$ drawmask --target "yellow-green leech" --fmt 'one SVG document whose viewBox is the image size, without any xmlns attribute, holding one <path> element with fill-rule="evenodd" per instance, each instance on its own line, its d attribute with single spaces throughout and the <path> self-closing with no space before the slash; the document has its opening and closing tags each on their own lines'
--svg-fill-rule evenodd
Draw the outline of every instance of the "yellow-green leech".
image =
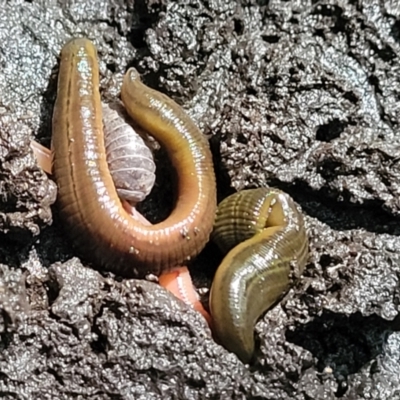
<svg viewBox="0 0 400 400">
<path fill-rule="evenodd" d="M 229 251 L 218 268 L 212 285 L 210 297 L 210 308 L 217 337 L 226 348 L 235 353 L 245 363 L 251 362 L 254 351 L 254 329 L 256 321 L 267 310 L 288 290 L 294 277 L 299 276 L 304 269 L 308 255 L 308 241 L 305 230 L 303 217 L 291 197 L 277 189 L 260 188 L 238 192 L 223 200 L 219 205 L 212 238 L 224 252 Z"/>
</svg>

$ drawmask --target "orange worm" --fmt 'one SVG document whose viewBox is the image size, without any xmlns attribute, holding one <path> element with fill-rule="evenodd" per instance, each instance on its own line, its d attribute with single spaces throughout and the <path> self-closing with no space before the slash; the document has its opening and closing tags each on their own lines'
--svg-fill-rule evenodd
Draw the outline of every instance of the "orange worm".
<svg viewBox="0 0 400 400">
<path fill-rule="evenodd" d="M 32 140 L 30 144 L 31 147 L 35 155 L 39 165 L 47 174 L 51 174 L 52 172 L 52 156 L 51 151 L 39 143 L 33 140 Z"/>
<path fill-rule="evenodd" d="M 129 215 L 122 205 L 115 188 L 107 165 L 102 126 L 102 113 L 99 89 L 99 75 L 96 49 L 88 39 L 73 39 L 64 46 L 61 55 L 57 97 L 54 109 L 52 145 L 54 157 L 52 169 L 58 186 L 58 203 L 60 214 L 66 225 L 68 234 L 78 248 L 88 254 L 96 265 L 123 275 L 142 277 L 149 273 L 158 275 L 190 260 L 202 250 L 208 240 L 214 222 L 216 207 L 216 188 L 211 153 L 206 139 L 193 122 L 177 104 L 164 95 L 145 86 L 140 80 L 136 71 L 131 69 L 126 74 L 122 89 L 122 99 L 128 112 L 135 122 L 150 134 L 164 146 L 178 175 L 178 191 L 176 205 L 170 216 L 160 223 L 148 226 L 141 223 Z"/>
<path fill-rule="evenodd" d="M 165 288 L 170 291 L 177 297 L 187 304 L 192 306 L 195 310 L 201 313 L 208 323 L 211 328 L 212 325 L 211 316 L 204 308 L 201 302 L 197 293 L 194 288 L 191 278 L 190 273 L 187 267 L 180 267 L 171 271 L 161 274 L 159 278 L 159 284 Z"/>
</svg>

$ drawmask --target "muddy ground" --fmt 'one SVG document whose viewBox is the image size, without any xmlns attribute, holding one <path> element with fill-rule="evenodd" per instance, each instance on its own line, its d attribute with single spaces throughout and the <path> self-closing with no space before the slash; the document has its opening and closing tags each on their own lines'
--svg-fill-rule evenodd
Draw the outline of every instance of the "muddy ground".
<svg viewBox="0 0 400 400">
<path fill-rule="evenodd" d="M 396 1 L 370 1 L 160 0 L 63 2 L 2 0 L 0 8 L 0 397 L 6 399 L 350 399 L 400 399 L 399 365 L 400 357 L 399 309 L 400 239 L 400 3 Z M 255 329 L 258 342 L 257 362 L 249 368 L 214 342 L 202 317 L 152 282 L 128 280 L 95 271 L 85 259 L 80 260 L 66 238 L 54 205 L 56 186 L 37 166 L 29 145 L 31 137 L 49 146 L 60 48 L 73 36 L 85 36 L 94 41 L 99 50 L 102 97 L 107 101 L 117 98 L 122 77 L 128 66 L 136 66 L 147 84 L 171 96 L 188 111 L 212 142 L 220 199 L 232 190 L 269 185 L 288 191 L 304 209 L 310 241 L 310 259 L 304 276 L 282 301 L 259 321 Z M 191 267 L 196 284 L 202 289 L 209 287 L 218 259 L 211 244 Z M 154 196 L 143 208 L 151 216 L 153 208 L 162 214 L 164 205 Z"/>
</svg>

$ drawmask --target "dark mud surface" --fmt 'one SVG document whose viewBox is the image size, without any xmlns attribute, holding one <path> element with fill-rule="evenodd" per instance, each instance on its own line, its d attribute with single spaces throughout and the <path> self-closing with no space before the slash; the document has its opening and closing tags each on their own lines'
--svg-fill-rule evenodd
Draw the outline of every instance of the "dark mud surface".
<svg viewBox="0 0 400 400">
<path fill-rule="evenodd" d="M 6 399 L 337 399 L 400 399 L 399 365 L 400 359 L 399 307 L 400 245 L 400 4 L 396 1 L 257 1 L 205 0 L 173 1 L 161 0 L 62 2 L 47 0 L 35 2 L 0 1 L 0 380 L 0 397 Z M 54 206 L 56 187 L 37 166 L 29 147 L 31 137 L 48 146 L 51 138 L 51 123 L 60 48 L 71 36 L 88 36 L 99 49 L 102 95 L 106 101 L 117 98 L 122 75 L 131 64 L 141 72 L 145 83 L 168 94 L 185 107 L 212 141 L 221 198 L 233 189 L 274 185 L 290 193 L 304 210 L 310 239 L 310 261 L 303 277 L 279 304 L 259 321 L 255 329 L 259 347 L 256 364 L 250 368 L 214 342 L 203 318 L 152 282 L 115 279 L 92 270 L 86 260 L 79 261 L 64 235 Z M 194 278 L 201 286 L 208 286 L 216 263 L 215 249 L 210 246 L 192 267 Z"/>
</svg>

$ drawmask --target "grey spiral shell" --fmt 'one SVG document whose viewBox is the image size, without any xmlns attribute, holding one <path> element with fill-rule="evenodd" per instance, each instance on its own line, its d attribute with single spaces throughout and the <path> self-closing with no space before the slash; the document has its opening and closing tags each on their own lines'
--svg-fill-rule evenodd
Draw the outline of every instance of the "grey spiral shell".
<svg viewBox="0 0 400 400">
<path fill-rule="evenodd" d="M 140 135 L 125 121 L 124 114 L 120 105 L 116 104 L 111 106 L 103 103 L 103 114 L 104 136 L 108 166 L 114 182 L 117 191 L 120 198 L 124 199 L 133 204 L 140 202 L 149 194 L 154 185 L 155 179 L 155 165 L 152 152 L 146 145 Z"/>
</svg>

